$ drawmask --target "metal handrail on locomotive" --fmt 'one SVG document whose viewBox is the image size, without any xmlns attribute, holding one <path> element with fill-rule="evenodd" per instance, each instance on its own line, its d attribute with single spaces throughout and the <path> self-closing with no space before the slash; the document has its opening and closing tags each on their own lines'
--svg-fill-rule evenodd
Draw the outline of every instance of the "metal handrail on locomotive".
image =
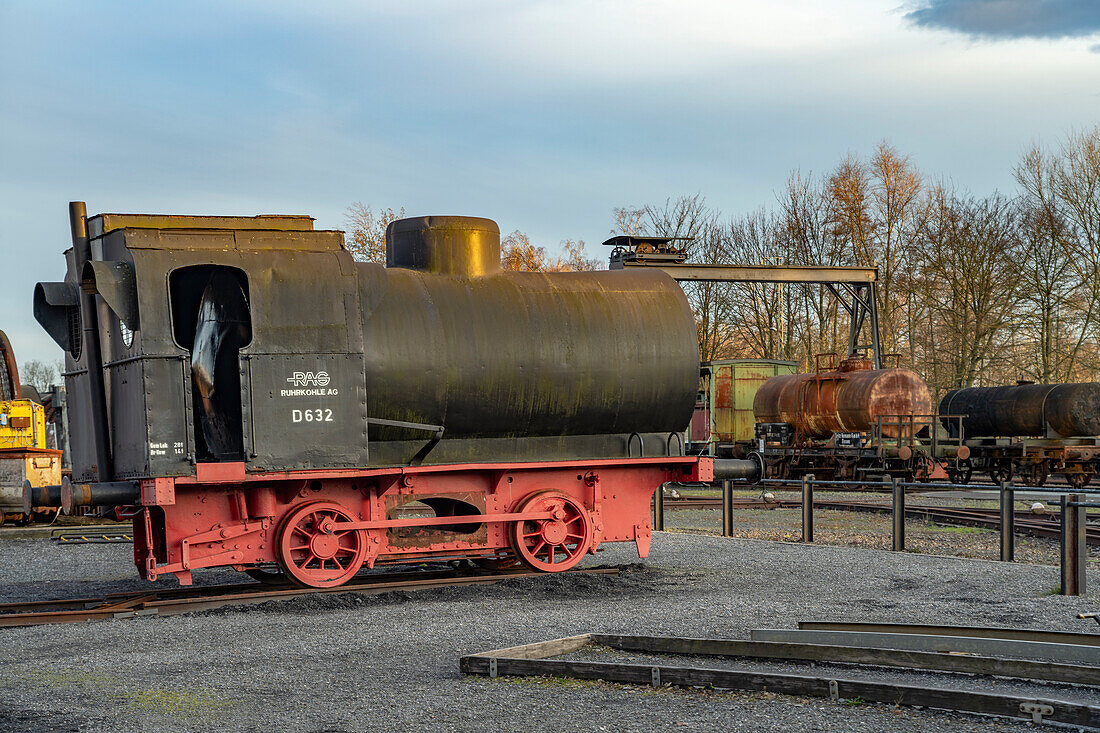
<svg viewBox="0 0 1100 733">
<path fill-rule="evenodd" d="M 684 455 L 682 433 L 691 416 L 700 368 L 693 315 L 680 286 L 666 273 L 636 270 L 554 273 L 501 271 L 499 227 L 490 219 L 427 216 L 393 221 L 386 233 L 386 265 L 354 261 L 338 231 L 317 231 L 307 216 L 211 217 L 109 214 L 87 218 L 83 203 L 70 204 L 72 241 L 65 280 L 35 286 L 35 317 L 65 351 L 70 423 L 73 476 L 60 487 L 66 511 L 78 506 L 126 506 L 134 512 L 135 561 L 144 579 L 173 574 L 186 585 L 194 569 L 226 566 L 258 574 L 275 566 L 293 582 L 311 586 L 339 586 L 365 566 L 427 558 L 470 558 L 496 565 L 520 562 L 542 571 L 564 571 L 606 542 L 633 541 L 644 558 L 650 543 L 649 507 L 653 492 L 664 482 L 712 480 L 712 461 Z"/>
</svg>

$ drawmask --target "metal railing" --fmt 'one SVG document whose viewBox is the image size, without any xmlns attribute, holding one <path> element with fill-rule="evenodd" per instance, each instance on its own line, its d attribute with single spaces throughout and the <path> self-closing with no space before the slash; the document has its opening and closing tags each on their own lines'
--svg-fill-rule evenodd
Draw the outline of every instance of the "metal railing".
<svg viewBox="0 0 1100 733">
<path fill-rule="evenodd" d="M 1059 593 L 1063 595 L 1086 595 L 1087 535 L 1086 514 L 1087 508 L 1100 508 L 1100 501 L 1087 501 L 1087 495 L 1100 496 L 1100 488 L 1086 489 L 1024 486 L 1007 482 L 999 484 L 966 484 L 891 481 L 852 481 L 818 480 L 811 474 L 798 479 L 765 479 L 749 486 L 771 485 L 801 487 L 802 528 L 801 541 L 808 544 L 814 542 L 814 487 L 880 487 L 891 492 L 892 546 L 893 551 L 905 551 L 905 521 L 906 491 L 912 489 L 930 489 L 999 491 L 1000 561 L 1015 562 L 1015 492 L 1057 494 L 1060 508 L 1060 525 L 1059 534 L 1061 579 Z M 722 536 L 732 536 L 734 529 L 733 480 L 722 481 Z M 664 530 L 664 506 L 663 487 L 655 493 L 653 508 L 653 530 Z"/>
</svg>

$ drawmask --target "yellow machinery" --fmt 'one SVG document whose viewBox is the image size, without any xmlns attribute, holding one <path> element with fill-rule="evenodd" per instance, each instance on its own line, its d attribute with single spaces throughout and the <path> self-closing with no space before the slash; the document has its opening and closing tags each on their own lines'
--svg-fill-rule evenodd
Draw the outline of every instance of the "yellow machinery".
<svg viewBox="0 0 1100 733">
<path fill-rule="evenodd" d="M 46 433 L 45 410 L 42 406 L 28 399 L 0 401 L 0 451 L 5 450 L 46 447 Z"/>
<path fill-rule="evenodd" d="M 61 483 L 61 451 L 47 448 L 47 439 L 45 407 L 31 400 L 22 398 L 13 353 L 5 335 L 0 331 L 0 524 L 9 519 L 27 524 L 38 514 L 56 515 L 57 507 L 30 507 L 29 511 L 24 507 L 23 496 L 24 481 L 29 481 L 32 486 L 55 486 Z"/>
</svg>

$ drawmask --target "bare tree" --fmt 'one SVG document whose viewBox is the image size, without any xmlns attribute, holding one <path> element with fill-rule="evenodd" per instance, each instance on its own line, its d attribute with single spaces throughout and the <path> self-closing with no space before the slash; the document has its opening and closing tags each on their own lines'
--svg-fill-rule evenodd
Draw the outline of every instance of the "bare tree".
<svg viewBox="0 0 1100 733">
<path fill-rule="evenodd" d="M 1024 199 L 1021 231 L 1024 241 L 1025 255 L 1022 261 L 1020 287 L 1022 306 L 1017 318 L 1017 339 L 1012 353 L 1016 357 L 1015 368 L 1020 376 L 1043 383 L 1070 381 L 1081 357 L 1095 316 L 1095 300 L 1089 287 L 1071 275 L 1070 251 L 1064 243 L 1065 225 L 1055 208 Z"/>
<path fill-rule="evenodd" d="M 390 223 L 405 216 L 404 207 L 396 211 L 391 208 L 381 208 L 376 211 L 371 207 L 360 202 L 356 202 L 349 206 L 345 214 L 348 230 L 348 237 L 345 241 L 345 246 L 356 260 L 386 264 L 385 232 Z"/>
<path fill-rule="evenodd" d="M 798 170 L 790 175 L 779 201 L 785 247 L 788 258 L 786 264 L 847 265 L 843 240 L 837 236 L 829 194 L 823 183 L 811 175 L 803 176 Z M 812 367 L 815 355 L 830 352 L 840 352 L 844 347 L 840 332 L 839 304 L 832 296 L 821 287 L 791 289 L 792 296 L 788 300 L 790 308 L 787 312 L 805 369 Z"/>
<path fill-rule="evenodd" d="M 526 234 L 517 229 L 502 239 L 501 244 L 501 263 L 503 269 L 511 271 L 542 271 L 547 270 L 550 263 L 545 248 L 534 245 Z"/>
<path fill-rule="evenodd" d="M 501 242 L 501 262 L 503 270 L 518 271 L 548 271 L 552 272 L 597 270 L 601 268 L 601 261 L 594 258 L 587 258 L 585 250 L 586 246 L 583 240 L 566 239 L 562 241 L 563 255 L 553 259 L 544 247 L 535 245 L 525 233 L 517 230 L 503 238 Z"/>
<path fill-rule="evenodd" d="M 1100 310 L 1100 125 L 1089 130 L 1069 134 L 1055 154 L 1035 145 L 1023 155 L 1014 172 L 1032 213 L 1031 238 L 1034 243 L 1032 262 L 1034 266 L 1048 268 L 1047 278 L 1033 283 L 1036 287 L 1047 288 L 1046 299 L 1034 305 L 1040 309 L 1038 368 L 1033 371 L 1049 379 L 1068 379 L 1080 371 L 1082 358 L 1090 363 L 1085 371 L 1095 373 L 1097 367 L 1096 342 L 1093 332 Z M 1056 345 L 1058 335 L 1064 329 L 1067 343 Z"/>
<path fill-rule="evenodd" d="M 39 360 L 30 360 L 22 364 L 19 368 L 19 375 L 21 384 L 31 386 L 41 392 L 48 390 L 51 386 L 58 384 L 63 367 L 63 362 L 59 365 Z"/>
<path fill-rule="evenodd" d="M 586 251 L 586 243 L 582 240 L 567 239 L 562 241 L 561 245 L 564 251 L 564 256 L 558 259 L 563 271 L 592 271 L 604 269 L 603 260 L 588 257 Z"/>
<path fill-rule="evenodd" d="M 731 293 L 730 311 L 735 341 L 729 348 L 747 356 L 772 359 L 790 359 L 795 357 L 792 299 L 798 298 L 799 294 L 792 285 L 780 283 L 743 283 L 735 286 Z M 731 221 L 724 233 L 730 261 L 745 264 L 781 265 L 790 263 L 789 240 L 784 236 L 783 221 L 774 213 L 761 209 L 756 212 Z"/>
<path fill-rule="evenodd" d="M 613 216 L 616 221 L 612 230 L 612 234 L 635 235 L 640 235 L 644 233 L 646 214 L 645 209 L 625 207 L 622 207 L 613 209 Z"/>
<path fill-rule="evenodd" d="M 838 233 L 851 249 L 852 264 L 878 267 L 877 291 L 882 345 L 885 352 L 899 352 L 906 344 L 909 319 L 905 309 L 909 303 L 907 282 L 914 246 L 927 206 L 922 194 L 924 188 L 921 177 L 909 159 L 885 142 L 880 142 L 867 163 L 851 155 L 839 164 L 828 179 L 828 188 Z"/>
<path fill-rule="evenodd" d="M 981 199 L 959 195 L 942 187 L 933 189 L 929 216 L 924 226 L 918 276 L 923 307 L 929 322 L 928 342 L 923 345 L 932 370 L 925 377 L 937 395 L 950 388 L 974 384 L 980 374 L 988 376 L 990 367 L 997 366 L 995 348 L 1011 328 L 1019 301 L 1021 245 L 1019 208 L 1015 201 L 998 194 Z"/>
</svg>

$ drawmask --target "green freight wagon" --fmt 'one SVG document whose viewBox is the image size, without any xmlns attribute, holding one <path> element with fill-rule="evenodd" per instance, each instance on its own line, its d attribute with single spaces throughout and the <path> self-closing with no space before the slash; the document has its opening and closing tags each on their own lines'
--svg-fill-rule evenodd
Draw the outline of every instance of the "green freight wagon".
<svg viewBox="0 0 1100 733">
<path fill-rule="evenodd" d="M 763 359 L 725 359 L 701 363 L 698 397 L 689 432 L 689 450 L 693 453 L 727 456 L 734 454 L 736 443 L 751 443 L 755 438 L 754 428 L 753 401 L 757 390 L 764 381 L 773 376 L 795 374 L 799 362 Z"/>
</svg>

